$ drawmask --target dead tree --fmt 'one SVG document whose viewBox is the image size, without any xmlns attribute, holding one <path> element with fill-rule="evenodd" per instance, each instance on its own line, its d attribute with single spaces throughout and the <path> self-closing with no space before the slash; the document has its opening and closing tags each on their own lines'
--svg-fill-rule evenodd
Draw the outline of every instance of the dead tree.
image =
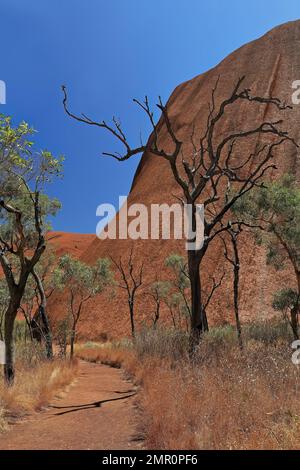
<svg viewBox="0 0 300 470">
<path fill-rule="evenodd" d="M 117 262 L 112 256 L 111 259 L 121 276 L 121 282 L 115 284 L 120 288 L 126 291 L 130 317 L 131 332 L 133 339 L 135 336 L 135 304 L 136 296 L 138 289 L 142 286 L 143 282 L 143 262 L 140 267 L 135 269 L 133 257 L 133 248 L 132 248 L 128 259 L 126 268 L 124 265 L 121 256 Z"/>
<path fill-rule="evenodd" d="M 243 349 L 242 330 L 239 313 L 239 290 L 240 268 L 240 261 L 238 245 L 238 238 L 242 230 L 242 225 L 240 224 L 233 228 L 228 228 L 227 233 L 229 234 L 232 248 L 232 255 L 230 256 L 227 245 L 225 239 L 221 236 L 224 246 L 224 255 L 226 259 L 233 267 L 233 286 L 234 306 L 235 318 L 238 340 L 239 346 L 242 351 Z"/>
<path fill-rule="evenodd" d="M 207 329 L 207 321 L 204 306 L 201 267 L 209 246 L 220 233 L 228 229 L 222 225 L 236 201 L 261 183 L 268 170 L 277 168 L 271 162 L 274 150 L 288 141 L 294 145 L 298 145 L 281 127 L 283 120 L 266 121 L 262 120 L 255 126 L 236 131 L 228 130 L 225 136 L 221 137 L 217 129 L 223 119 L 226 112 L 236 104 L 248 103 L 249 107 L 255 104 L 265 109 L 272 107 L 279 112 L 291 107 L 274 97 L 251 96 L 251 89 L 242 87 L 246 77 L 241 77 L 233 87 L 232 93 L 217 106 L 216 95 L 219 79 L 213 89 L 204 134 L 195 136 L 195 127 L 191 137 L 194 151 L 187 158 L 184 154 L 183 142 L 177 134 L 169 112 L 169 106 L 163 104 L 160 98 L 157 105 L 162 114 L 160 121 L 156 124 L 146 96 L 144 102 L 133 100 L 149 117 L 153 131 L 147 143 L 133 148 L 129 144 L 119 121 L 113 117 L 113 124 L 109 125 L 104 121 L 95 121 L 85 114 L 77 115 L 71 112 L 68 107 L 66 86 L 62 87 L 64 96 L 63 103 L 66 113 L 79 122 L 106 130 L 116 138 L 124 147 L 124 154 L 104 152 L 103 155 L 112 157 L 121 162 L 144 152 L 148 152 L 168 162 L 174 178 L 181 191 L 183 203 L 191 206 L 191 226 L 194 233 L 197 229 L 197 203 L 203 204 L 205 209 L 204 224 L 204 241 L 202 246 L 188 251 L 188 266 L 191 289 L 191 342 L 192 350 L 199 340 L 201 333 Z M 255 145 L 253 153 L 238 152 L 238 144 L 254 138 L 261 143 L 264 136 L 267 142 Z M 168 150 L 160 145 L 159 133 L 164 126 L 167 131 L 173 150 Z M 229 189 L 226 198 L 222 198 L 226 184 Z M 199 103 L 202 109 L 204 103 Z M 196 241 L 196 236 L 190 240 Z"/>
</svg>

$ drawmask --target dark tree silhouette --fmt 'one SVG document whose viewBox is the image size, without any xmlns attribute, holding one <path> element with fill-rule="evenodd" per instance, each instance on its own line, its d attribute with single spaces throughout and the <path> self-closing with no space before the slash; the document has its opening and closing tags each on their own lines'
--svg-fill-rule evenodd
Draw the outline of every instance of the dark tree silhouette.
<svg viewBox="0 0 300 470">
<path fill-rule="evenodd" d="M 121 280 L 115 284 L 119 287 L 119 288 L 125 290 L 127 294 L 127 298 L 129 310 L 131 330 L 132 337 L 135 338 L 135 304 L 136 296 L 138 289 L 142 286 L 143 282 L 143 271 L 144 267 L 143 263 L 138 267 L 135 266 L 133 256 L 133 248 L 132 248 L 128 259 L 125 266 L 123 262 L 121 256 L 118 261 L 111 257 L 112 262 L 115 266 L 120 274 Z"/>
<path fill-rule="evenodd" d="M 238 238 L 242 230 L 242 225 L 240 224 L 233 228 L 228 228 L 227 232 L 229 235 L 232 249 L 230 254 L 225 240 L 222 236 L 222 240 L 224 245 L 224 255 L 227 261 L 232 265 L 233 269 L 233 286 L 234 306 L 235 318 L 238 340 L 240 349 L 243 350 L 242 330 L 239 313 L 239 290 L 240 268 L 240 261 L 238 245 Z"/>
</svg>

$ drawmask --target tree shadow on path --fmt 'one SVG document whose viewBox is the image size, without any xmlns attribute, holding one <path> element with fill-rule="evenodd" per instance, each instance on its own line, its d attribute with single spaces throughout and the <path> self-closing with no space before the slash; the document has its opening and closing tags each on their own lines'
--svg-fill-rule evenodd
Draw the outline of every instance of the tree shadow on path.
<svg viewBox="0 0 300 470">
<path fill-rule="evenodd" d="M 94 402 L 86 404 L 79 405 L 59 406 L 51 405 L 50 408 L 57 409 L 63 409 L 67 411 L 65 411 L 59 412 L 54 414 L 53 416 L 60 416 L 78 411 L 95 408 L 99 408 L 103 405 L 101 404 L 117 401 L 123 400 L 134 396 L 136 395 L 136 392 L 129 395 L 123 396 L 121 397 L 108 399 Z M 114 392 L 117 393 L 123 393 L 121 392 Z M 73 408 L 71 409 L 66 409 L 68 408 Z"/>
</svg>

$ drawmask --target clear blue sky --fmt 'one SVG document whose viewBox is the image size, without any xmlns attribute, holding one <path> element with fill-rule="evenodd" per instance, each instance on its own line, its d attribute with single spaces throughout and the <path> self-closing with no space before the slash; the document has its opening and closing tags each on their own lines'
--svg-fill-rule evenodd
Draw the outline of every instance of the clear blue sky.
<svg viewBox="0 0 300 470">
<path fill-rule="evenodd" d="M 94 233 L 97 221 L 95 214 L 97 205 L 104 202 L 116 203 L 119 195 L 128 194 L 138 159 L 121 164 L 113 160 L 101 158 L 101 151 L 114 150 L 115 142 L 103 132 L 76 123 L 65 116 L 62 107 L 60 85 L 67 84 L 73 109 L 77 112 L 84 112 L 96 118 L 108 120 L 113 114 L 119 116 L 132 142 L 136 142 L 141 130 L 146 139 L 149 129 L 147 123 L 131 102 L 132 97 L 142 98 L 146 94 L 154 101 L 159 93 L 165 101 L 176 86 L 215 65 L 229 53 L 243 44 L 260 36 L 275 26 L 300 17 L 300 0 L 173 0 L 0 0 L 0 31 L 1 37 L 0 80 L 5 80 L 7 87 L 7 104 L 0 106 L 0 112 L 12 115 L 15 122 L 26 120 L 39 131 L 36 140 L 39 148 L 46 148 L 57 154 L 62 152 L 66 157 L 64 181 L 54 185 L 50 192 L 63 202 L 63 209 L 53 224 L 56 230 Z"/>
</svg>

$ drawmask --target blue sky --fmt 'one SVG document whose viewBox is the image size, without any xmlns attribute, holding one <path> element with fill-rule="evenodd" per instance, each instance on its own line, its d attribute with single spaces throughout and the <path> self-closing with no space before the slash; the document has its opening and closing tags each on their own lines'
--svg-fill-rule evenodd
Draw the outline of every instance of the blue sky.
<svg viewBox="0 0 300 470">
<path fill-rule="evenodd" d="M 115 149 L 115 141 L 104 132 L 76 123 L 65 116 L 61 102 L 60 84 L 67 84 L 73 110 L 86 113 L 96 119 L 110 119 L 112 115 L 119 116 L 131 142 L 136 143 L 141 131 L 146 140 L 149 130 L 147 122 L 130 101 L 134 97 L 142 98 L 146 93 L 153 102 L 159 94 L 165 101 L 176 86 L 215 65 L 233 50 L 265 33 L 274 26 L 300 17 L 300 4 L 298 0 L 253 0 L 249 2 L 237 0 L 60 0 L 0 0 L 0 30 L 1 38 L 0 79 L 7 83 L 7 105 L 0 105 L 0 112 L 12 115 L 15 123 L 24 119 L 39 131 L 36 138 L 38 148 L 47 148 L 56 154 L 63 153 L 66 157 L 64 180 L 53 185 L 49 191 L 62 201 L 63 209 L 53 222 L 53 229 L 86 233 L 94 233 L 96 226 L 96 206 L 104 202 L 117 204 L 118 196 L 127 194 L 138 162 L 137 158 L 123 164 L 100 157 L 102 151 Z"/>
</svg>

